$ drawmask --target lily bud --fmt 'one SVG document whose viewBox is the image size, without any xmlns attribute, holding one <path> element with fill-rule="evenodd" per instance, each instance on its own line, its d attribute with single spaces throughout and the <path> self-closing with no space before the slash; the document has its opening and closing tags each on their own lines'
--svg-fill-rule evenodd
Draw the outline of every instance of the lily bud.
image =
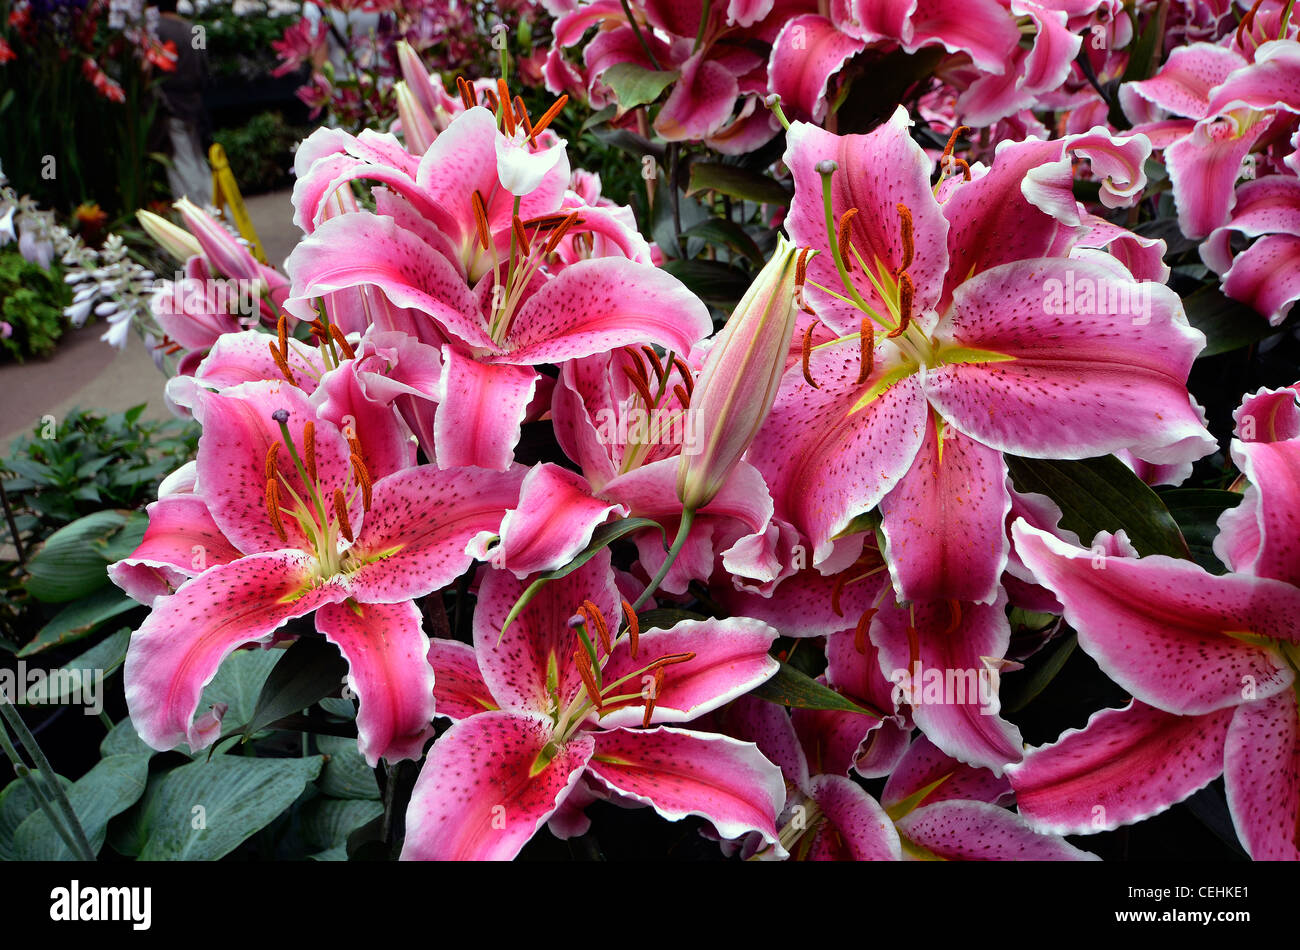
<svg viewBox="0 0 1300 950">
<path fill-rule="evenodd" d="M 404 79 L 395 84 L 397 109 L 407 149 L 413 154 L 420 155 L 427 151 L 436 136 L 436 132 L 430 119 L 413 90 Z"/>
<path fill-rule="evenodd" d="M 781 235 L 774 255 L 757 277 L 720 332 L 708 354 L 690 400 L 685 430 L 693 440 L 682 454 L 676 491 L 686 510 L 695 511 L 711 502 L 752 442 L 773 405 L 785 367 L 798 312 L 796 279 L 798 249 Z"/>
<path fill-rule="evenodd" d="M 185 197 L 176 202 L 174 206 L 181 215 L 187 229 L 197 241 L 212 268 L 225 278 L 250 280 L 261 276 L 259 266 L 249 250 L 241 244 L 217 221 Z"/>
<path fill-rule="evenodd" d="M 136 211 L 138 221 L 154 242 L 183 265 L 189 258 L 201 253 L 200 245 L 193 235 L 162 217 L 146 210 Z"/>
</svg>

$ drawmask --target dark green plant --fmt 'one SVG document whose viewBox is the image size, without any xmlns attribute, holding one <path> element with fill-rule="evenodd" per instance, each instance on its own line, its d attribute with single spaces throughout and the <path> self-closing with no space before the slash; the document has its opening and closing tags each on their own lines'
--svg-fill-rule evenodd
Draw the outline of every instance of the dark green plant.
<svg viewBox="0 0 1300 950">
<path fill-rule="evenodd" d="M 10 325 L 9 335 L 0 338 L 0 362 L 11 359 L 20 362 L 31 356 L 43 357 L 51 353 L 62 335 L 66 324 L 62 309 L 71 303 L 71 291 L 63 281 L 61 269 L 56 266 L 48 271 L 38 265 L 27 262 L 13 245 L 0 251 L 0 320 Z"/>
<path fill-rule="evenodd" d="M 288 125 L 280 112 L 265 112 L 255 116 L 241 127 L 216 131 L 213 138 L 224 148 L 237 183 L 244 195 L 268 191 L 291 184 L 292 154 L 295 144 L 311 133 L 311 128 Z"/>
</svg>

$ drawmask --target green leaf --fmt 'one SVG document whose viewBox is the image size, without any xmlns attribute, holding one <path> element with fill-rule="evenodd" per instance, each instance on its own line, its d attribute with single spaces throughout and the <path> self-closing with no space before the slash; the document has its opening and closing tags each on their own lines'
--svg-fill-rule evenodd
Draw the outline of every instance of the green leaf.
<svg viewBox="0 0 1300 950">
<path fill-rule="evenodd" d="M 149 757 L 142 755 L 120 755 L 102 759 L 84 776 L 67 790 L 68 799 L 94 851 L 98 853 L 104 842 L 109 820 L 129 808 L 140 798 L 146 787 Z M 25 819 L 14 834 L 14 847 L 19 861 L 75 860 L 74 856 L 52 826 L 44 813 L 38 810 Z"/>
<path fill-rule="evenodd" d="M 222 720 L 223 732 L 229 735 L 239 731 L 253 718 L 260 696 L 273 670 L 284 657 L 287 651 L 282 649 L 263 649 L 255 647 L 234 652 L 222 663 L 213 679 L 205 688 L 198 707 L 200 713 L 206 712 L 213 704 L 225 703 L 228 708 Z"/>
<path fill-rule="evenodd" d="M 340 801 L 328 798 L 317 798 L 303 807 L 301 818 L 302 834 L 309 848 L 321 849 L 308 856 L 314 860 L 347 861 L 346 845 L 349 834 L 382 814 L 384 806 L 378 801 L 357 799 Z"/>
<path fill-rule="evenodd" d="M 139 855 L 140 860 L 217 860 L 225 856 L 291 806 L 320 771 L 324 760 L 319 756 L 297 759 L 276 759 L 226 755 L 215 755 L 211 760 L 199 759 L 168 773 L 148 814 L 149 835 Z"/>
<path fill-rule="evenodd" d="M 1243 496 L 1239 493 L 1221 490 L 1176 488 L 1160 491 L 1159 495 L 1180 528 L 1194 560 L 1210 573 L 1221 574 L 1227 569 L 1213 552 L 1212 544 L 1218 533 L 1217 519 L 1224 512 L 1240 504 Z"/>
<path fill-rule="evenodd" d="M 1089 545 L 1098 532 L 1124 530 L 1140 555 L 1161 554 L 1177 558 L 1189 558 L 1189 551 L 1175 521 L 1156 493 L 1114 456 L 1109 456 L 1073 461 L 1027 459 L 1006 455 L 1010 475 L 1018 491 L 1044 494 L 1062 509 L 1061 526 L 1077 533 L 1083 545 Z"/>
<path fill-rule="evenodd" d="M 34 639 L 19 651 L 18 656 L 23 657 L 32 655 L 47 649 L 84 638 L 93 632 L 104 622 L 141 605 L 114 587 L 109 587 L 94 592 L 68 605 L 38 632 Z"/>
<path fill-rule="evenodd" d="M 657 628 L 667 629 L 684 620 L 706 620 L 707 616 L 694 612 L 676 608 L 654 608 L 638 613 L 638 621 L 641 629 L 645 630 Z"/>
<path fill-rule="evenodd" d="M 1023 708 L 1042 692 L 1061 670 L 1077 646 L 1077 637 L 1073 632 L 1061 639 L 1046 657 L 1026 677 L 1020 677 L 1013 673 L 1005 674 L 1001 684 L 1001 709 L 1003 713 L 1015 713 Z"/>
<path fill-rule="evenodd" d="M 752 237 L 736 222 L 721 218 L 711 218 L 688 229 L 683 233 L 688 237 L 701 237 L 706 243 L 726 248 L 738 255 L 746 257 L 757 267 L 762 267 L 764 263 L 762 251 Z"/>
<path fill-rule="evenodd" d="M 322 637 L 300 637 L 291 645 L 266 679 L 258 698 L 256 707 L 246 726 L 240 731 L 246 738 L 279 720 L 300 712 L 325 697 L 338 692 L 345 680 L 348 666 L 336 647 Z"/>
<path fill-rule="evenodd" d="M 330 736 L 319 736 L 316 741 L 320 751 L 326 755 L 327 759 L 317 783 L 318 788 L 326 795 L 338 799 L 379 799 L 380 792 L 373 770 L 367 765 L 355 739 Z"/>
<path fill-rule="evenodd" d="M 662 538 L 664 534 L 662 526 L 652 519 L 634 517 L 604 524 L 596 529 L 589 544 L 565 566 L 540 574 L 525 590 L 503 622 L 502 633 L 506 630 L 531 599 L 550 581 L 564 577 L 589 561 L 600 551 L 622 537 L 635 531 L 648 528 L 658 529 Z"/>
<path fill-rule="evenodd" d="M 884 714 L 870 706 L 857 703 L 785 663 L 781 662 L 777 673 L 753 691 L 753 695 L 773 703 L 798 708 L 846 711 L 870 716 L 877 719 L 884 719 Z"/>
<path fill-rule="evenodd" d="M 102 757 L 125 755 L 143 755 L 151 758 L 155 751 L 144 743 L 140 738 L 129 716 L 116 724 L 100 743 L 99 751 Z"/>
<path fill-rule="evenodd" d="M 129 642 L 131 631 L 130 627 L 123 627 L 63 666 L 64 670 L 80 669 L 101 671 L 105 677 L 111 675 L 124 661 Z"/>
<path fill-rule="evenodd" d="M 707 303 L 726 308 L 734 306 L 744 294 L 751 282 L 749 274 L 731 265 L 716 260 L 666 260 L 661 268 L 678 279 L 689 289 Z"/>
<path fill-rule="evenodd" d="M 17 830 L 31 814 L 41 814 L 39 803 L 28 782 L 24 779 L 16 777 L 0 791 L 0 860 L 5 862 L 17 860 L 15 837 Z M 67 778 L 55 775 L 67 790 L 72 784 Z M 41 773 L 33 770 L 31 775 L 39 780 Z"/>
<path fill-rule="evenodd" d="M 125 525 L 131 513 L 124 510 L 106 510 L 94 513 L 65 526 L 52 534 L 26 565 L 28 576 L 26 586 L 30 594 L 38 600 L 54 603 L 76 600 L 108 584 L 107 567 L 109 562 L 103 555 L 103 545 Z"/>
<path fill-rule="evenodd" d="M 1208 342 L 1197 358 L 1212 356 L 1244 347 L 1281 332 L 1287 327 L 1300 324 L 1296 318 L 1289 319 L 1279 326 L 1271 326 L 1265 318 L 1246 305 L 1225 296 L 1217 286 L 1208 285 L 1185 298 L 1183 304 L 1190 324 L 1205 334 Z"/>
<path fill-rule="evenodd" d="M 663 91 L 681 76 L 678 71 L 656 71 L 628 62 L 613 65 L 600 74 L 599 79 L 613 91 L 621 112 L 655 101 Z"/>
<path fill-rule="evenodd" d="M 143 511 L 134 511 L 118 532 L 109 538 L 95 543 L 101 555 L 109 564 L 127 557 L 140 545 L 148 526 L 148 515 Z"/>
<path fill-rule="evenodd" d="M 713 162 L 696 162 L 691 165 L 687 196 L 703 191 L 712 191 L 751 202 L 781 206 L 788 206 L 793 194 L 783 185 L 766 175 L 732 165 Z"/>
</svg>

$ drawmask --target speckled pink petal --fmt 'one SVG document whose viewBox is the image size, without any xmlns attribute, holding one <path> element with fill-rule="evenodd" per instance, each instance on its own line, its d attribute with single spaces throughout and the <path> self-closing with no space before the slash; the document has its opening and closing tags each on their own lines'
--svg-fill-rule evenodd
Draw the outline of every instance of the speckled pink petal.
<svg viewBox="0 0 1300 950">
<path fill-rule="evenodd" d="M 822 122 L 829 108 L 828 88 L 831 81 L 853 57 L 867 48 L 865 43 L 842 32 L 826 17 L 810 13 L 788 19 L 773 43 L 767 69 L 771 91 L 781 96 L 783 110 L 791 117 Z"/>
<path fill-rule="evenodd" d="M 1217 778 L 1224 769 L 1224 742 L 1234 710 L 1226 709 L 1202 716 L 1176 716 L 1135 701 L 1121 709 L 1104 709 L 1093 715 L 1083 730 L 1067 730 L 1055 743 L 1030 750 L 1022 763 L 1008 770 L 1020 814 L 1038 831 L 1057 834 L 1091 834 L 1140 821 L 1162 812 Z"/>
<path fill-rule="evenodd" d="M 850 779 L 835 775 L 817 775 L 811 781 L 811 795 L 821 815 L 821 819 L 809 832 L 812 836 L 806 852 L 802 852 L 803 842 L 796 846 L 796 854 L 802 853 L 804 859 L 818 861 L 894 861 L 902 859 L 899 836 L 891 820 L 874 798 Z"/>
<path fill-rule="evenodd" d="M 583 686 L 574 659 L 575 650 L 583 649 L 579 637 L 567 623 L 586 599 L 596 605 L 613 631 L 621 615 L 620 597 L 614 583 L 608 549 L 604 549 L 587 563 L 567 575 L 543 585 L 503 634 L 504 621 L 527 586 L 507 571 L 489 570 L 483 578 L 473 619 L 474 640 L 478 666 L 491 694 L 503 708 L 523 711 L 550 712 L 553 700 L 547 690 L 548 669 L 555 671 L 559 703 L 568 704 Z M 595 631 L 588 630 L 595 644 Z"/>
<path fill-rule="evenodd" d="M 390 218 L 361 211 L 326 220 L 315 232 L 302 240 L 286 260 L 286 268 L 293 282 L 293 294 L 284 307 L 302 320 L 315 317 L 313 299 L 327 292 L 363 285 L 376 285 L 395 307 L 413 309 L 429 315 L 445 329 L 469 345 L 496 349 L 486 332 L 477 304 L 465 281 L 445 256 Z"/>
<path fill-rule="evenodd" d="M 219 337 L 196 371 L 194 378 L 207 388 L 223 389 L 242 383 L 283 378 L 267 346 L 275 339 L 270 335 L 254 329 L 238 333 L 227 333 Z M 314 393 L 319 378 L 326 368 L 317 349 L 290 338 L 288 345 L 290 351 L 286 361 L 294 375 L 296 384 L 308 394 Z"/>
<path fill-rule="evenodd" d="M 1228 729 L 1225 751 L 1225 786 L 1230 810 L 1238 836 L 1252 857 L 1257 860 L 1300 860 L 1300 714 L 1295 693 L 1289 690 L 1273 697 L 1239 705 Z"/>
<path fill-rule="evenodd" d="M 1293 38 L 1285 40 L 1275 40 L 1262 44 L 1255 52 L 1252 63 L 1237 69 L 1210 92 L 1207 115 L 1237 109 L 1243 106 L 1258 110 L 1281 108 L 1293 113 L 1300 112 L 1300 53 Z"/>
<path fill-rule="evenodd" d="M 193 720 L 204 686 L 211 681 L 224 659 L 239 646 L 254 642 L 268 642 L 274 632 L 287 621 L 348 596 L 338 585 L 313 586 L 311 559 L 303 553 L 285 552 L 252 555 L 211 569 L 181 586 L 175 594 L 157 601 L 151 614 L 131 637 L 124 668 L 125 695 L 132 721 L 141 738 L 153 748 L 166 751 L 185 741 L 195 752 L 216 740 L 220 730 L 220 716 L 205 717 L 197 724 Z"/>
<path fill-rule="evenodd" d="M 940 44 L 951 53 L 966 53 L 980 70 L 992 73 L 1001 72 L 1019 42 L 1019 32 L 1004 6 L 994 0 L 977 0 L 955 7 L 944 0 L 916 0 L 916 9 L 911 18 L 911 35 L 902 37 L 904 48 L 910 51 L 925 46 Z"/>
<path fill-rule="evenodd" d="M 359 747 L 368 764 L 373 768 L 381 757 L 389 762 L 421 758 L 426 741 L 433 735 L 435 669 L 427 662 L 429 639 L 422 629 L 422 617 L 413 601 L 398 604 L 330 604 L 317 611 L 316 628 L 340 650 L 349 663 L 348 685 L 360 702 L 357 717 Z"/>
<path fill-rule="evenodd" d="M 582 476 L 552 463 L 535 465 L 524 478 L 517 507 L 507 513 L 500 527 L 500 552 L 496 559 L 500 565 L 522 579 L 529 574 L 551 570 L 564 566 L 589 543 L 596 528 L 613 518 L 618 519 L 629 515 L 626 507 L 596 498 Z"/>
<path fill-rule="evenodd" d="M 786 707 L 759 698 L 753 695 L 737 697 L 722 713 L 725 733 L 742 741 L 755 743 L 765 758 L 779 766 L 788 785 L 808 792 L 809 769 Z"/>
<path fill-rule="evenodd" d="M 1234 202 L 1234 185 L 1241 169 L 1242 162 L 1268 127 L 1268 122 L 1258 121 L 1246 128 L 1239 128 L 1235 119 L 1229 116 L 1211 116 L 1197 122 L 1189 134 L 1170 145 L 1165 152 L 1165 163 L 1173 189 L 1180 228 L 1187 237 L 1202 238 L 1227 222 Z"/>
<path fill-rule="evenodd" d="M 435 704 L 435 715 L 456 721 L 484 712 L 498 709 L 498 705 L 485 684 L 477 664 L 474 649 L 471 645 L 449 639 L 433 638 L 429 645 L 428 660 L 435 672 L 434 688 Z"/>
<path fill-rule="evenodd" d="M 1143 99 L 1177 115 L 1200 119 L 1210 114 L 1210 91 L 1246 62 L 1237 52 L 1207 43 L 1196 43 L 1188 46 L 1174 48 L 1156 75 L 1149 79 L 1124 85 Z"/>
<path fill-rule="evenodd" d="M 517 469 L 501 473 L 471 468 L 442 471 L 428 464 L 395 473 L 374 484 L 373 503 L 352 551 L 364 564 L 348 577 L 349 588 L 358 600 L 369 603 L 395 603 L 443 589 L 470 566 L 472 559 L 466 550 L 470 541 L 483 530 L 495 533 L 506 510 L 516 503 L 523 472 Z"/>
<path fill-rule="evenodd" d="M 303 437 L 305 425 L 310 421 L 315 427 L 315 452 L 318 481 L 328 499 L 336 488 L 347 490 L 349 483 L 349 451 L 342 435 L 333 425 L 318 418 L 316 410 L 305 393 L 282 380 L 241 384 L 215 393 L 202 393 L 195 411 L 203 426 L 198 449 L 198 477 L 202 493 L 214 522 L 235 547 L 246 553 L 296 548 L 309 551 L 311 546 L 295 518 L 285 513 L 280 518 L 288 540 L 282 540 L 274 529 L 267 507 L 267 460 L 272 444 L 281 443 L 276 456 L 281 510 L 291 510 L 296 505 L 285 484 L 309 505 L 311 496 L 286 446 L 279 425 L 271 416 L 282 408 L 290 414 L 286 424 L 300 458 L 305 452 Z M 354 526 L 359 522 L 360 504 L 358 500 L 353 513 Z"/>
<path fill-rule="evenodd" d="M 147 506 L 148 526 L 141 542 L 127 557 L 108 566 L 109 579 L 138 602 L 149 605 L 158 597 L 169 594 L 187 580 L 214 566 L 232 561 L 241 556 L 220 531 L 200 496 L 175 493 Z"/>
<path fill-rule="evenodd" d="M 1300 403 L 1296 403 L 1300 395 L 1300 385 L 1271 389 L 1264 387 L 1244 397 L 1241 405 L 1233 413 L 1234 427 L 1233 436 L 1244 442 L 1273 442 L 1300 438 Z"/>
<path fill-rule="evenodd" d="M 972 767 L 947 756 L 923 735 L 914 740 L 886 783 L 881 795 L 881 803 L 889 810 L 930 786 L 936 786 L 912 805 L 912 809 L 947 800 L 968 800 L 1000 805 L 1010 804 L 1014 795 L 1009 779 L 1005 776 L 999 777 L 987 769 Z"/>
<path fill-rule="evenodd" d="M 679 78 L 672 84 L 670 93 L 654 121 L 654 130 L 666 141 L 700 140 L 721 127 L 731 116 L 739 89 L 736 77 L 720 63 L 709 60 L 706 48 L 688 58 L 681 66 Z"/>
<path fill-rule="evenodd" d="M 471 465 L 504 472 L 512 463 L 514 448 L 518 441 L 526 410 L 533 397 L 538 377 L 536 371 L 527 366 L 509 366 L 479 362 L 450 344 L 442 348 L 442 369 L 437 392 L 439 410 L 434 419 L 434 440 L 437 465 L 445 469 Z"/>
<path fill-rule="evenodd" d="M 846 528 L 854 517 L 872 509 L 908 470 L 924 438 L 928 410 L 916 375 L 905 377 L 856 413 L 851 410 L 885 372 L 878 362 L 876 372 L 863 385 L 856 385 L 859 368 L 858 343 L 853 341 L 815 351 L 810 361 L 811 372 L 820 389 L 810 387 L 797 368 L 784 376 L 774 405 L 747 455 L 763 475 L 772 493 L 777 516 L 795 525 L 813 544 L 811 563 L 815 566 L 831 556 L 833 536 Z"/>
<path fill-rule="evenodd" d="M 1075 847 L 1060 837 L 1037 832 L 1021 817 L 1005 809 L 984 802 L 944 801 L 914 811 L 900 819 L 897 824 L 905 855 L 919 857 L 924 860 L 993 861 L 1045 861 L 1100 860 L 1095 855 Z"/>
<path fill-rule="evenodd" d="M 543 716 L 489 711 L 455 723 L 432 747 L 417 781 L 406 814 L 406 835 L 401 860 L 512 860 L 574 788 L 591 756 L 595 744 L 587 734 L 578 733 L 534 776 L 530 772 L 546 744 L 552 740 L 551 722 Z"/>
<path fill-rule="evenodd" d="M 1300 440 L 1273 442 L 1242 442 L 1234 440 L 1231 449 L 1233 461 L 1250 483 L 1241 503 L 1220 517 L 1220 532 L 1214 541 L 1214 550 L 1230 570 L 1280 580 L 1300 588 Z"/>
<path fill-rule="evenodd" d="M 500 362 L 527 365 L 562 361 L 596 354 L 625 345 L 650 343 L 683 354 L 713 329 L 706 307 L 678 279 L 654 267 L 620 258 L 602 258 L 576 262 L 547 283 L 522 305 L 505 340 Z"/>
<path fill-rule="evenodd" d="M 1276 326 L 1283 322 L 1300 296 L 1300 238 L 1292 235 L 1275 234 L 1263 237 L 1236 257 L 1226 274 L 1222 286 L 1225 294 L 1250 306 Z"/>
<path fill-rule="evenodd" d="M 915 285 L 914 314 L 924 323 L 923 312 L 937 303 L 948 261 L 948 224 L 930 188 L 931 161 L 910 136 L 908 112 L 900 106 L 886 123 L 867 135 L 835 135 L 802 122 L 792 124 L 784 159 L 794 176 L 795 192 L 786 226 L 795 243 L 823 251 L 808 262 L 807 299 L 830 326 L 843 333 L 858 332 L 863 313 L 834 300 L 812 286 L 813 281 L 840 294 L 844 291 L 828 245 L 821 175 L 815 170 L 819 161 L 834 160 L 838 166 L 831 179 L 832 207 L 835 223 L 852 208 L 860 209 L 850 220 L 851 243 L 865 262 L 890 276 L 903 260 L 902 226 L 897 204 L 905 204 L 913 215 L 914 259 L 908 271 Z M 887 307 L 856 263 L 849 278 L 867 303 L 885 316 Z"/>
<path fill-rule="evenodd" d="M 893 714 L 897 707 L 894 697 L 894 684 L 883 675 L 880 665 L 878 648 L 867 638 L 857 638 L 853 629 L 828 636 L 826 643 L 827 668 L 824 676 L 831 687 L 853 698 L 864 700 L 885 714 Z M 860 613 L 852 619 L 856 625 Z M 869 606 L 877 604 L 874 596 Z"/>
<path fill-rule="evenodd" d="M 996 773 L 1022 757 L 1019 729 L 999 716 L 998 678 L 985 661 L 1004 658 L 1011 637 L 1005 614 L 1005 594 L 992 605 L 959 604 L 960 617 L 954 617 L 952 604 L 915 605 L 911 610 L 896 606 L 884 606 L 872 622 L 870 637 L 878 647 L 882 673 L 899 687 L 899 699 L 910 704 L 916 725 L 945 753 L 972 766 L 989 768 Z M 909 636 L 908 629 L 915 614 L 915 638 Z"/>
<path fill-rule="evenodd" d="M 751 618 L 735 617 L 726 619 L 684 620 L 667 629 L 649 629 L 640 634 L 637 658 L 631 656 L 626 638 L 618 641 L 602 673 L 602 682 L 611 683 L 637 672 L 664 655 L 695 653 L 695 658 L 666 668 L 663 683 L 657 694 L 651 723 L 685 723 L 753 690 L 775 674 L 779 664 L 768 652 L 779 633 L 773 627 Z M 644 702 L 616 709 L 598 718 L 601 728 L 639 724 L 643 719 Z M 618 693 L 642 693 L 653 686 L 653 676 L 632 675 Z"/>
<path fill-rule="evenodd" d="M 990 604 L 997 596 L 999 578 L 1007 564 L 1008 542 L 1003 524 L 1010 509 L 1010 497 L 1006 485 L 1006 466 L 1001 453 L 978 443 L 952 428 L 945 428 L 941 440 L 932 414 L 925 440 L 908 473 L 881 502 L 882 528 L 888 547 L 887 561 L 899 599 L 918 601 L 951 599 Z"/>
<path fill-rule="evenodd" d="M 1265 698 L 1288 688 L 1295 677 L 1273 648 L 1228 634 L 1234 632 L 1295 641 L 1300 635 L 1300 590 L 1278 581 L 1244 575 L 1212 576 L 1192 562 L 1154 555 L 1139 559 L 1097 555 L 1018 522 L 1012 528 L 1020 556 L 1042 584 L 1050 588 L 1064 604 L 1064 617 L 1078 632 L 1080 646 L 1094 658 L 1105 673 L 1139 699 L 1175 714 L 1197 715 L 1238 704 L 1245 698 Z"/>
<path fill-rule="evenodd" d="M 650 806 L 668 821 L 678 821 L 690 815 L 700 815 L 711 823 L 722 838 L 733 839 L 757 831 L 768 844 L 778 845 L 774 820 L 783 808 L 786 790 L 780 770 L 763 756 L 755 745 L 723 736 L 661 726 L 646 730 L 619 729 L 595 733 L 596 749 L 589 767 L 591 774 L 612 791 Z"/>
<path fill-rule="evenodd" d="M 849 568 L 847 574 L 852 580 L 841 585 L 838 614 L 832 606 L 832 596 L 840 579 L 838 575 L 826 576 L 810 567 L 794 573 L 777 584 L 769 597 L 737 589 L 728 581 L 723 581 L 714 596 L 734 614 L 755 617 L 776 626 L 785 636 L 798 637 L 826 636 L 853 628 L 864 611 L 870 608 L 888 578 L 884 571 L 867 578 L 859 578 L 867 569 Z M 806 565 L 810 557 L 804 547 L 800 556 Z M 730 558 L 724 555 L 724 564 L 734 572 Z M 776 553 L 789 558 L 793 551 L 787 549 Z"/>
<path fill-rule="evenodd" d="M 1216 447 L 1185 387 L 1191 363 L 1204 344 L 1204 335 L 1188 325 L 1177 295 L 1163 286 L 1128 281 L 1117 265 L 1099 260 L 1047 259 L 1014 262 L 977 275 L 955 289 L 953 307 L 941 322 L 936 334 L 951 345 L 1004 354 L 1012 360 L 952 363 L 930 371 L 925 380 L 925 393 L 941 415 L 961 431 L 991 448 L 1026 456 L 1065 459 L 1088 458 L 1127 447 L 1153 463 L 1181 461 L 1190 450 L 1205 455 Z M 1088 289 L 1105 307 L 1086 305 Z"/>
<path fill-rule="evenodd" d="M 872 716 L 838 710 L 817 710 L 794 708 L 791 712 L 791 719 L 805 755 L 810 773 L 847 776 L 867 752 L 873 737 L 883 728 L 882 721 Z M 884 721 L 896 726 L 892 719 Z"/>
<path fill-rule="evenodd" d="M 407 430 L 391 403 L 372 398 L 367 394 L 362 374 L 365 364 L 357 360 L 345 360 L 339 367 L 326 373 L 313 397 L 320 418 L 331 422 L 346 436 L 354 437 L 362 448 L 361 457 L 372 479 L 377 480 L 415 463 L 414 454 Z"/>
</svg>

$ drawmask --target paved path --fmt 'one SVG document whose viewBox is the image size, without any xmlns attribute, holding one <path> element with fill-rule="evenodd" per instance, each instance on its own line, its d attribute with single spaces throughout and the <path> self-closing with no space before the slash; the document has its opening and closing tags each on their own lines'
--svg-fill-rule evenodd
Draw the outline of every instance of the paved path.
<svg viewBox="0 0 1300 950">
<path fill-rule="evenodd" d="M 133 333 L 125 350 L 119 351 L 99 340 L 107 325 L 101 322 L 81 329 L 68 329 L 51 358 L 19 364 L 7 363 L 0 365 L 0 456 L 6 455 L 15 436 L 31 430 L 47 413 L 61 420 L 70 408 L 79 407 L 115 412 L 146 402 L 145 417 L 161 419 L 170 415 L 161 400 L 165 376 L 156 368 L 142 341 Z M 270 263 L 280 268 L 301 235 L 292 222 L 290 190 L 249 197 L 245 201 Z"/>
</svg>

